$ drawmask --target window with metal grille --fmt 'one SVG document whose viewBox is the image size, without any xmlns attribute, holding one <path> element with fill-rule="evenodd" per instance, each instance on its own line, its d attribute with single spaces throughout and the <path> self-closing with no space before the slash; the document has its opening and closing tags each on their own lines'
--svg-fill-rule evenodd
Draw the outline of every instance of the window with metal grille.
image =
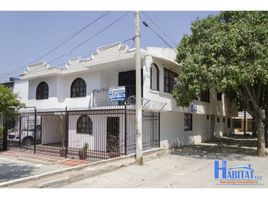
<svg viewBox="0 0 268 200">
<path fill-rule="evenodd" d="M 164 92 L 171 93 L 174 87 L 175 83 L 175 77 L 179 76 L 178 75 L 178 74 L 167 69 L 164 69 Z"/>
<path fill-rule="evenodd" d="M 157 65 L 153 63 L 151 66 L 150 73 L 150 87 L 152 90 L 156 90 L 159 91 L 159 69 Z"/>
<path fill-rule="evenodd" d="M 71 97 L 85 97 L 86 95 L 86 83 L 82 78 L 78 78 L 74 80 L 71 86 Z"/>
<path fill-rule="evenodd" d="M 90 134 L 91 136 L 92 132 L 92 121 L 88 115 L 83 115 L 79 117 L 77 121 L 77 133 L 88 134 Z"/>
<path fill-rule="evenodd" d="M 204 91 L 200 94 L 200 101 L 206 102 L 209 103 L 210 101 L 210 91 L 208 90 Z"/>
<path fill-rule="evenodd" d="M 192 129 L 192 114 L 186 113 L 184 115 L 184 130 L 187 131 L 191 131 Z"/>
<path fill-rule="evenodd" d="M 37 100 L 48 99 L 49 95 L 49 88 L 47 83 L 46 82 L 42 82 L 37 86 L 36 93 L 36 98 Z"/>
<path fill-rule="evenodd" d="M 217 94 L 217 99 L 218 101 L 222 101 L 222 92 L 218 93 Z"/>
</svg>

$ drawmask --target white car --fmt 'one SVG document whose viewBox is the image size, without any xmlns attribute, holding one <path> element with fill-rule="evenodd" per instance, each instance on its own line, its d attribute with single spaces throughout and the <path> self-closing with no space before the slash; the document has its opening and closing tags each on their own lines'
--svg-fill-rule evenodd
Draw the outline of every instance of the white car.
<svg viewBox="0 0 268 200">
<path fill-rule="evenodd" d="M 19 143 L 20 141 L 22 145 L 28 146 L 33 144 L 34 138 L 34 129 L 25 129 L 21 130 L 21 135 L 18 130 L 12 130 L 8 132 L 8 141 L 10 142 L 14 142 Z M 36 140 L 39 141 L 41 140 L 41 127 L 42 126 L 38 125 L 36 127 Z"/>
</svg>

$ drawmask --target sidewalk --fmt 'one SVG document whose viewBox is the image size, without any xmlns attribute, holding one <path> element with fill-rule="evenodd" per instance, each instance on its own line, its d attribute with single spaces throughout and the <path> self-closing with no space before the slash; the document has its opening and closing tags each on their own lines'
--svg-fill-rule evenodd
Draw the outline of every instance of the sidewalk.
<svg viewBox="0 0 268 200">
<path fill-rule="evenodd" d="M 46 173 L 62 169 L 83 165 L 89 163 L 89 161 L 68 159 L 57 157 L 41 155 L 35 155 L 31 153 L 27 153 L 10 150 L 5 152 L 0 152 L 0 183 L 4 182 L 18 179 L 32 176 Z"/>
<path fill-rule="evenodd" d="M 213 149 L 208 150 L 203 147 L 198 153 L 195 150 L 183 151 L 157 159 L 145 162 L 143 166 L 132 165 L 115 171 L 89 178 L 66 185 L 65 188 L 198 188 L 246 188 L 251 187 L 255 188 L 262 187 L 268 187 L 268 157 L 262 158 L 254 156 L 240 155 L 235 153 L 223 154 L 216 152 L 214 154 Z M 261 181 L 261 185 L 219 185 L 219 181 L 214 179 L 214 159 L 224 159 L 228 160 L 228 167 L 243 165 L 246 166 L 250 163 L 256 174 L 263 177 L 263 181 Z"/>
<path fill-rule="evenodd" d="M 57 187 L 61 186 L 65 184 L 68 184 L 99 175 L 105 173 L 113 171 L 134 164 L 135 160 L 134 155 L 128 155 L 126 156 L 118 157 L 106 160 L 80 165 L 74 167 L 70 167 L 64 168 L 47 173 L 35 176 L 33 176 L 23 179 L 21 179 L 3 184 L 0 183 L 0 187 L 19 188 L 38 188 Z M 169 152 L 165 150 L 156 149 L 144 152 L 144 160 L 150 160 L 165 155 Z"/>
<path fill-rule="evenodd" d="M 256 139 L 246 138 L 239 136 L 233 137 L 226 137 L 215 140 L 211 143 L 203 143 L 199 145 L 181 147 L 173 151 L 172 154 L 161 158 L 145 162 L 143 167 L 134 165 L 111 172 L 83 180 L 75 182 L 65 186 L 67 188 L 153 188 L 190 188 L 194 187 L 217 188 L 229 188 L 240 187 L 244 188 L 253 187 L 268 187 L 268 157 L 256 157 Z M 262 176 L 264 180 L 261 180 L 259 185 L 220 185 L 219 180 L 214 179 L 214 160 L 226 160 L 228 163 L 228 167 L 245 166 L 251 165 L 252 168 L 256 176 Z"/>
</svg>

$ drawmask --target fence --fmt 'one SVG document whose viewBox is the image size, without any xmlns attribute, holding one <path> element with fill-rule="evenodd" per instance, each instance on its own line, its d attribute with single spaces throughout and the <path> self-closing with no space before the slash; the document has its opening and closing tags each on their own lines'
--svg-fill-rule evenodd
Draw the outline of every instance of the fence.
<svg viewBox="0 0 268 200">
<path fill-rule="evenodd" d="M 78 159 L 85 159 L 93 161 L 101 160 L 128 154 L 135 153 L 135 141 L 136 137 L 135 124 L 135 111 L 132 104 L 120 103 L 121 104 L 105 106 L 99 109 L 99 107 L 89 108 L 57 110 L 50 111 L 46 110 L 37 110 L 34 108 L 26 108 L 18 115 L 14 115 L 8 126 L 8 149 L 12 149 L 22 151 L 26 151 L 38 154 L 43 154 Z M 148 111 L 143 111 L 143 146 L 144 150 L 154 148 L 160 146 L 159 113 Z"/>
</svg>

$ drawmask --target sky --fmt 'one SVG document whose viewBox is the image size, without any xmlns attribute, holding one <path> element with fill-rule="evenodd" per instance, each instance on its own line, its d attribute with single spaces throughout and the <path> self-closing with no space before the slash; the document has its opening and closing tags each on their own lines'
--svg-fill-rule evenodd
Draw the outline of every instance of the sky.
<svg viewBox="0 0 268 200">
<path fill-rule="evenodd" d="M 41 61 L 45 61 L 53 66 L 63 66 L 70 59 L 78 56 L 82 57 L 86 57 L 95 52 L 98 47 L 117 42 L 126 42 L 130 48 L 134 48 L 134 43 L 131 39 L 135 34 L 135 29 L 134 12 L 112 11 L 108 13 L 98 21 L 81 32 L 75 37 L 53 52 L 48 53 L 76 32 L 98 18 L 103 15 L 106 11 L 38 11 L 20 11 L 6 12 L 2 11 L 0 14 L 0 58 L 1 62 L 0 67 L 0 82 L 6 81 L 11 77 L 15 77 L 22 73 L 30 63 Z M 207 11 L 152 11 L 141 13 L 141 22 L 144 21 L 148 24 L 169 43 L 169 45 L 175 48 L 184 34 L 190 34 L 191 23 L 198 18 L 204 18 L 208 16 L 217 14 L 219 12 Z M 158 47 L 168 47 L 152 30 L 141 24 L 141 47 L 155 46 Z M 72 49 L 85 40 L 89 40 L 75 50 L 71 52 Z M 119 18 L 124 15 L 122 19 L 110 26 L 109 25 Z M 109 26 L 106 30 L 98 34 L 96 34 L 107 26 Z M 146 17 L 148 16 L 153 20 L 153 22 Z"/>
</svg>

